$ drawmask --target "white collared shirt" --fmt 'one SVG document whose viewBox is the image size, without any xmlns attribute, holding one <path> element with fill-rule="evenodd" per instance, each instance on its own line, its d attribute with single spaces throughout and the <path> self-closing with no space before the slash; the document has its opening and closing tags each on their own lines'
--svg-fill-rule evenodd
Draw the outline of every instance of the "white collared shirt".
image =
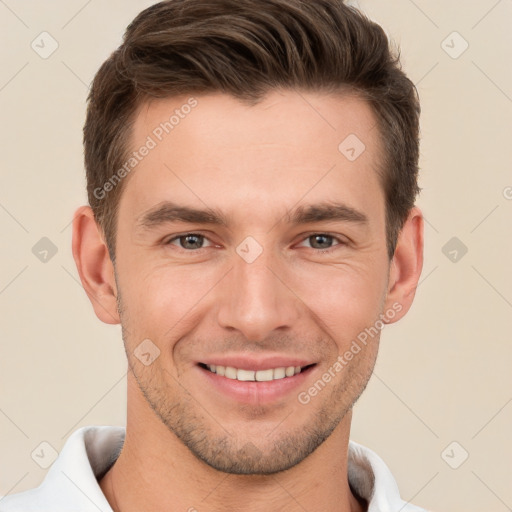
<svg viewBox="0 0 512 512">
<path fill-rule="evenodd" d="M 113 426 L 86 426 L 78 429 L 68 438 L 58 457 L 52 465 L 42 483 L 36 488 L 16 494 L 6 496 L 0 499 L 0 512 L 113 512 L 98 483 L 119 455 L 125 439 L 125 428 Z M 353 490 L 369 502 L 368 512 L 426 512 L 425 510 L 405 502 L 400 497 L 397 485 L 389 469 L 378 455 L 360 444 L 350 441 L 348 453 L 348 479 Z"/>
</svg>

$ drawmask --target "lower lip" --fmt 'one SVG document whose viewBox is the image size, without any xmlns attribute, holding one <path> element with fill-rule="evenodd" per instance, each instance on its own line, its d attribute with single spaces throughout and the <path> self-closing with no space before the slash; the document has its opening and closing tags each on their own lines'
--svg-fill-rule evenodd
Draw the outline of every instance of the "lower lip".
<svg viewBox="0 0 512 512">
<path fill-rule="evenodd" d="M 294 391 L 298 393 L 304 386 L 305 381 L 316 367 L 316 365 L 310 367 L 291 377 L 285 377 L 281 379 L 260 382 L 256 381 L 241 381 L 220 376 L 200 366 L 197 367 L 210 386 L 224 395 L 241 403 L 257 405 L 262 404 L 267 404 L 285 398 Z"/>
</svg>

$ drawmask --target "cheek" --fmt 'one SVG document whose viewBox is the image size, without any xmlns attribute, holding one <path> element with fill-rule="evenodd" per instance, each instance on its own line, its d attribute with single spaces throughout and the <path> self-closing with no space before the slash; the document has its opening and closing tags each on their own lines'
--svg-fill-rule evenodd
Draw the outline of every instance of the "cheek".
<svg viewBox="0 0 512 512">
<path fill-rule="evenodd" d="M 347 264 L 338 266 L 326 265 L 318 265 L 305 267 L 294 272 L 292 288 L 310 310 L 323 325 L 322 326 L 331 336 L 341 344 L 348 343 L 369 325 L 373 325 L 381 310 L 384 296 L 386 283 L 383 271 L 367 265 Z"/>
<path fill-rule="evenodd" d="M 134 254 L 120 262 L 120 285 L 124 307 L 127 312 L 126 322 L 134 339 L 154 338 L 160 344 L 167 340 L 178 340 L 203 323 L 217 320 L 207 314 L 218 309 L 219 301 L 230 299 L 234 283 L 228 273 L 234 262 L 227 260 L 223 264 L 219 261 L 179 264 L 149 258 L 143 261 Z M 373 324 L 380 311 L 385 287 L 385 270 L 368 256 L 364 258 L 348 258 L 344 263 L 330 264 L 301 260 L 296 259 L 295 263 L 278 265 L 280 278 L 290 290 L 287 295 L 291 303 L 296 303 L 306 317 L 302 319 L 307 324 L 319 323 L 318 327 L 343 346 L 366 327 Z"/>
<path fill-rule="evenodd" d="M 131 330 L 136 332 L 140 335 L 160 339 L 164 336 L 168 338 L 175 338 L 186 328 L 190 329 L 190 324 L 197 321 L 194 317 L 195 313 L 201 309 L 201 305 L 207 302 L 208 294 L 219 280 L 223 273 L 213 267 L 204 264 L 192 265 L 179 265 L 167 263 L 141 262 L 127 260 L 124 266 L 125 270 L 124 278 L 120 284 L 122 294 L 123 304 L 128 313 Z"/>
</svg>

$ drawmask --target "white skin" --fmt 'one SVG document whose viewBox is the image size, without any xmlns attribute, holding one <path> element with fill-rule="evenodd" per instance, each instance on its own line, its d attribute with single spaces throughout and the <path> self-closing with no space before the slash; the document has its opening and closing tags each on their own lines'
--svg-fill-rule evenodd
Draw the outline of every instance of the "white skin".
<svg viewBox="0 0 512 512">
<path fill-rule="evenodd" d="M 361 333 L 390 309 L 396 314 L 385 323 L 397 322 L 411 307 L 423 262 L 423 218 L 420 210 L 414 206 L 400 234 L 393 260 L 387 256 L 384 194 L 377 172 L 382 149 L 375 117 L 369 105 L 354 96 L 272 90 L 259 104 L 250 106 L 222 93 L 197 96 L 198 105 L 139 163 L 126 180 L 119 205 L 115 273 L 101 232 L 88 205 L 78 208 L 73 225 L 73 252 L 82 283 L 99 319 L 108 324 L 121 323 L 129 366 L 127 430 L 123 452 L 99 484 L 115 511 L 234 511 L 362 511 L 366 506 L 350 489 L 347 477 L 347 455 L 352 407 L 370 378 L 378 351 L 379 335 L 369 337 L 367 345 L 306 405 L 299 402 L 298 393 L 312 387 Z M 301 385 L 263 401 L 253 382 L 244 402 L 210 384 L 211 374 L 197 363 L 233 355 L 257 360 L 270 356 L 297 358 L 314 366 L 302 375 Z M 166 200 L 197 209 L 213 208 L 227 217 L 227 225 L 170 220 L 145 230 L 137 223 L 143 214 Z M 189 97 L 175 97 L 143 103 L 137 113 L 131 140 L 133 150 L 138 149 L 157 126 L 185 103 Z M 287 215 L 296 208 L 328 202 L 341 203 L 367 216 L 367 223 L 334 218 L 293 225 Z M 349 134 L 356 134 L 367 148 L 355 161 L 349 161 L 337 148 Z M 133 354 L 138 345 L 147 338 L 161 351 L 152 363 L 146 366 Z M 235 249 L 250 235 L 263 250 L 250 264 Z"/>
</svg>

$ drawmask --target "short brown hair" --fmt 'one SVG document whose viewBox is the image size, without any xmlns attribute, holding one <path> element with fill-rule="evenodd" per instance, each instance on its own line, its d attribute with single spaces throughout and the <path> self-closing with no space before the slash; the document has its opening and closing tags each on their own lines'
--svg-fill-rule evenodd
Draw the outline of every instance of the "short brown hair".
<svg viewBox="0 0 512 512">
<path fill-rule="evenodd" d="M 130 151 L 130 136 L 136 110 L 147 98 L 221 92 L 246 101 L 257 102 L 274 88 L 333 92 L 349 87 L 368 101 L 376 116 L 384 151 L 379 174 L 385 195 L 387 249 L 390 260 L 394 254 L 398 235 L 420 190 L 417 183 L 419 150 L 419 120 L 420 108 L 416 88 L 401 70 L 398 52 L 393 51 L 382 28 L 355 9 L 337 0 L 167 0 L 145 9 L 128 25 L 122 44 L 103 64 L 97 73 L 90 89 L 84 135 L 84 146 L 88 199 L 96 220 L 103 231 L 111 259 L 115 261 L 116 220 L 125 179 L 103 196 L 97 193 L 125 162 Z"/>
</svg>

